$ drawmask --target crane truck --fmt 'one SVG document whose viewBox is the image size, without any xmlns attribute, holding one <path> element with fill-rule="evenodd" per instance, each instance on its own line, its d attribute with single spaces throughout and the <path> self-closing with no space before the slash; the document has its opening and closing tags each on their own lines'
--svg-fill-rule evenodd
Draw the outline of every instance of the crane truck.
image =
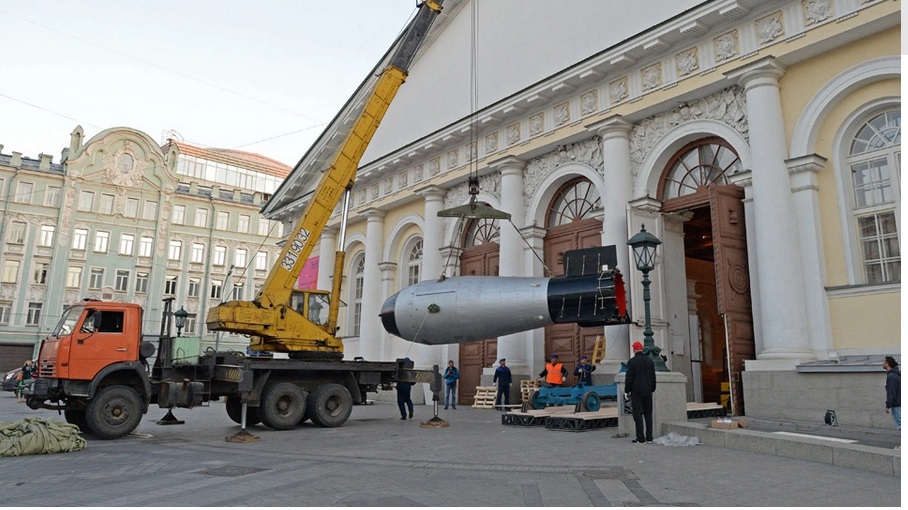
<svg viewBox="0 0 908 510">
<path fill-rule="evenodd" d="M 343 342 L 336 336 L 344 253 L 337 251 L 332 291 L 294 289 L 295 283 L 337 204 L 344 198 L 340 245 L 342 247 L 350 194 L 360 160 L 387 109 L 407 75 L 410 64 L 442 7 L 443 0 L 425 0 L 400 38 L 383 71 L 378 76 L 346 136 L 329 161 L 303 213 L 285 243 L 260 292 L 253 301 L 230 300 L 209 310 L 206 319 L 209 330 L 249 335 L 252 351 L 287 352 L 287 360 L 247 356 L 234 352 L 205 352 L 194 364 L 174 364 L 171 320 L 174 316 L 170 299 L 165 299 L 162 327 L 157 346 L 142 336 L 143 308 L 134 304 L 88 300 L 68 306 L 50 336 L 41 341 L 37 376 L 26 397 L 28 407 L 61 410 L 67 421 L 104 439 L 115 439 L 133 432 L 152 403 L 164 409 L 191 408 L 225 397 L 228 416 L 243 427 L 260 422 L 277 430 L 289 429 L 308 419 L 323 427 L 340 427 L 349 417 L 353 404 L 366 402 L 366 393 L 390 388 L 394 382 L 426 382 L 438 385 L 438 371 L 414 370 L 412 360 L 385 361 L 343 360 Z"/>
</svg>

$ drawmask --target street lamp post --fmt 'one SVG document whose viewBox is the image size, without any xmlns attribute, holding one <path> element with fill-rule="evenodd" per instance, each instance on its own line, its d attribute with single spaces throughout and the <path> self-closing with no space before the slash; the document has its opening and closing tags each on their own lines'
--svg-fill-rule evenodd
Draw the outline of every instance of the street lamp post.
<svg viewBox="0 0 908 510">
<path fill-rule="evenodd" d="M 188 314 L 181 305 L 181 309 L 173 313 L 175 320 L 175 326 L 177 330 L 177 336 L 180 337 L 182 329 L 185 325 L 185 322 L 189 314 Z"/>
<path fill-rule="evenodd" d="M 643 287 L 644 314 L 644 353 L 654 361 L 656 371 L 669 371 L 660 354 L 662 349 L 654 344 L 650 310 L 650 287 L 649 273 L 655 266 L 656 247 L 663 242 L 645 230 L 645 226 L 641 224 L 641 231 L 628 240 L 627 244 L 633 248 L 636 267 L 643 273 L 642 283 Z"/>
</svg>

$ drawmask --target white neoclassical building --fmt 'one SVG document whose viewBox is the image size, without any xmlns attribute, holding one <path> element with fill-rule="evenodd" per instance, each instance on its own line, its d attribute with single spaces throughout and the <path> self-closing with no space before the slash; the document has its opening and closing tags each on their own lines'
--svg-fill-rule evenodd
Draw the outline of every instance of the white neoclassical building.
<svg viewBox="0 0 908 510">
<path fill-rule="evenodd" d="M 652 326 L 670 370 L 686 375 L 688 401 L 723 402 L 736 414 L 818 422 L 832 408 L 842 424 L 891 427 L 882 409 L 882 355 L 900 356 L 900 2 L 891 0 L 525 1 L 444 0 L 444 8 L 360 164 L 347 239 L 343 325 L 347 358 L 387 359 L 408 356 L 424 366 L 455 360 L 462 372 L 461 399 L 465 404 L 498 358 L 505 357 L 518 379 L 536 377 L 547 355 L 557 352 L 570 368 L 579 354 L 589 354 L 598 335 L 606 336 L 606 354 L 597 376 L 608 383 L 643 331 L 642 286 L 626 241 L 644 226 L 662 241 L 652 279 Z M 377 315 L 383 301 L 405 286 L 444 275 L 544 276 L 562 274 L 561 257 L 568 249 L 616 245 L 619 267 L 626 276 L 632 325 L 595 328 L 559 325 L 474 343 L 427 347 L 386 334 Z M 384 62 L 380 62 L 262 211 L 290 225 L 302 209 L 308 192 Z M 467 177 L 480 175 L 479 200 L 511 214 L 511 222 L 437 217 L 439 210 L 468 203 Z M 340 214 L 321 237 L 319 285 L 328 289 Z"/>
</svg>

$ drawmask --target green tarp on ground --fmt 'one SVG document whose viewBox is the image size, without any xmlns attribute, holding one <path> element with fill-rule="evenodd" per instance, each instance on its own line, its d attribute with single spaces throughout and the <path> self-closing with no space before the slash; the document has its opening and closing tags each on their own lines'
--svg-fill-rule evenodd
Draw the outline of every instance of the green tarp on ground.
<svg viewBox="0 0 908 510">
<path fill-rule="evenodd" d="M 80 436 L 79 428 L 75 425 L 62 422 L 52 421 L 42 418 L 26 418 L 17 422 L 8 423 L 0 422 L 0 457 L 63 452 L 71 452 L 84 450 L 87 444 L 86 440 Z"/>
</svg>

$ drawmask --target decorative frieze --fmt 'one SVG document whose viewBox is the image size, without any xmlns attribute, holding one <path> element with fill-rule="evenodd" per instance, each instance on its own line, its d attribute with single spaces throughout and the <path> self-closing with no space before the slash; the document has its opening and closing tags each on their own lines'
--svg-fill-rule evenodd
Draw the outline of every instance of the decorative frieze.
<svg viewBox="0 0 908 510">
<path fill-rule="evenodd" d="M 560 126 L 570 121 L 570 102 L 564 102 L 554 107 L 553 115 L 554 119 L 555 127 Z"/>
<path fill-rule="evenodd" d="M 449 208 L 465 204 L 469 199 L 469 187 L 468 183 L 464 182 L 449 189 L 444 198 L 444 208 Z M 479 187 L 482 192 L 500 199 L 501 180 L 501 176 L 500 172 L 495 172 L 487 175 L 480 176 L 479 181 Z"/>
<path fill-rule="evenodd" d="M 641 73 L 642 90 L 645 92 L 662 86 L 662 65 L 660 61 L 643 69 Z"/>
<path fill-rule="evenodd" d="M 525 190 L 524 195 L 524 203 L 527 207 L 530 200 L 538 187 L 545 178 L 559 167 L 568 163 L 581 163 L 593 168 L 598 173 L 602 174 L 604 166 L 600 138 L 597 136 L 583 141 L 571 144 L 557 146 L 553 151 L 547 154 L 533 159 L 528 162 L 524 175 Z"/>
<path fill-rule="evenodd" d="M 506 141 L 508 146 L 510 146 L 519 143 L 521 140 L 521 127 L 520 123 L 516 123 L 507 127 L 506 132 Z"/>
<path fill-rule="evenodd" d="M 714 50 L 716 62 L 720 62 L 737 56 L 740 52 L 739 38 L 737 30 L 733 30 L 714 38 Z"/>
<path fill-rule="evenodd" d="M 769 15 L 755 21 L 760 46 L 765 45 L 785 35 L 782 13 L 781 11 L 777 11 Z"/>
<path fill-rule="evenodd" d="M 440 156 L 432 159 L 429 163 L 430 173 L 431 176 L 437 176 L 440 172 Z"/>
<path fill-rule="evenodd" d="M 499 135 L 497 131 L 491 133 L 485 137 L 485 150 L 486 154 L 495 153 L 499 148 Z"/>
<path fill-rule="evenodd" d="M 676 63 L 678 76 L 681 77 L 685 76 L 699 70 L 699 56 L 697 47 L 693 47 L 676 54 Z"/>
<path fill-rule="evenodd" d="M 833 16 L 833 9 L 828 0 L 801 0 L 802 12 L 805 26 L 810 26 L 820 23 Z"/>
<path fill-rule="evenodd" d="M 529 117 L 529 136 L 533 137 L 541 134 L 544 130 L 544 112 L 540 112 Z"/>
<path fill-rule="evenodd" d="M 423 180 L 424 172 L 424 164 L 420 163 L 414 167 L 414 182 L 420 182 Z"/>
<path fill-rule="evenodd" d="M 629 95 L 628 78 L 629 77 L 625 76 L 609 83 L 609 99 L 612 104 L 616 104 L 626 99 Z"/>
<path fill-rule="evenodd" d="M 589 115 L 598 111 L 598 89 L 594 89 L 581 96 L 581 116 Z"/>
</svg>

